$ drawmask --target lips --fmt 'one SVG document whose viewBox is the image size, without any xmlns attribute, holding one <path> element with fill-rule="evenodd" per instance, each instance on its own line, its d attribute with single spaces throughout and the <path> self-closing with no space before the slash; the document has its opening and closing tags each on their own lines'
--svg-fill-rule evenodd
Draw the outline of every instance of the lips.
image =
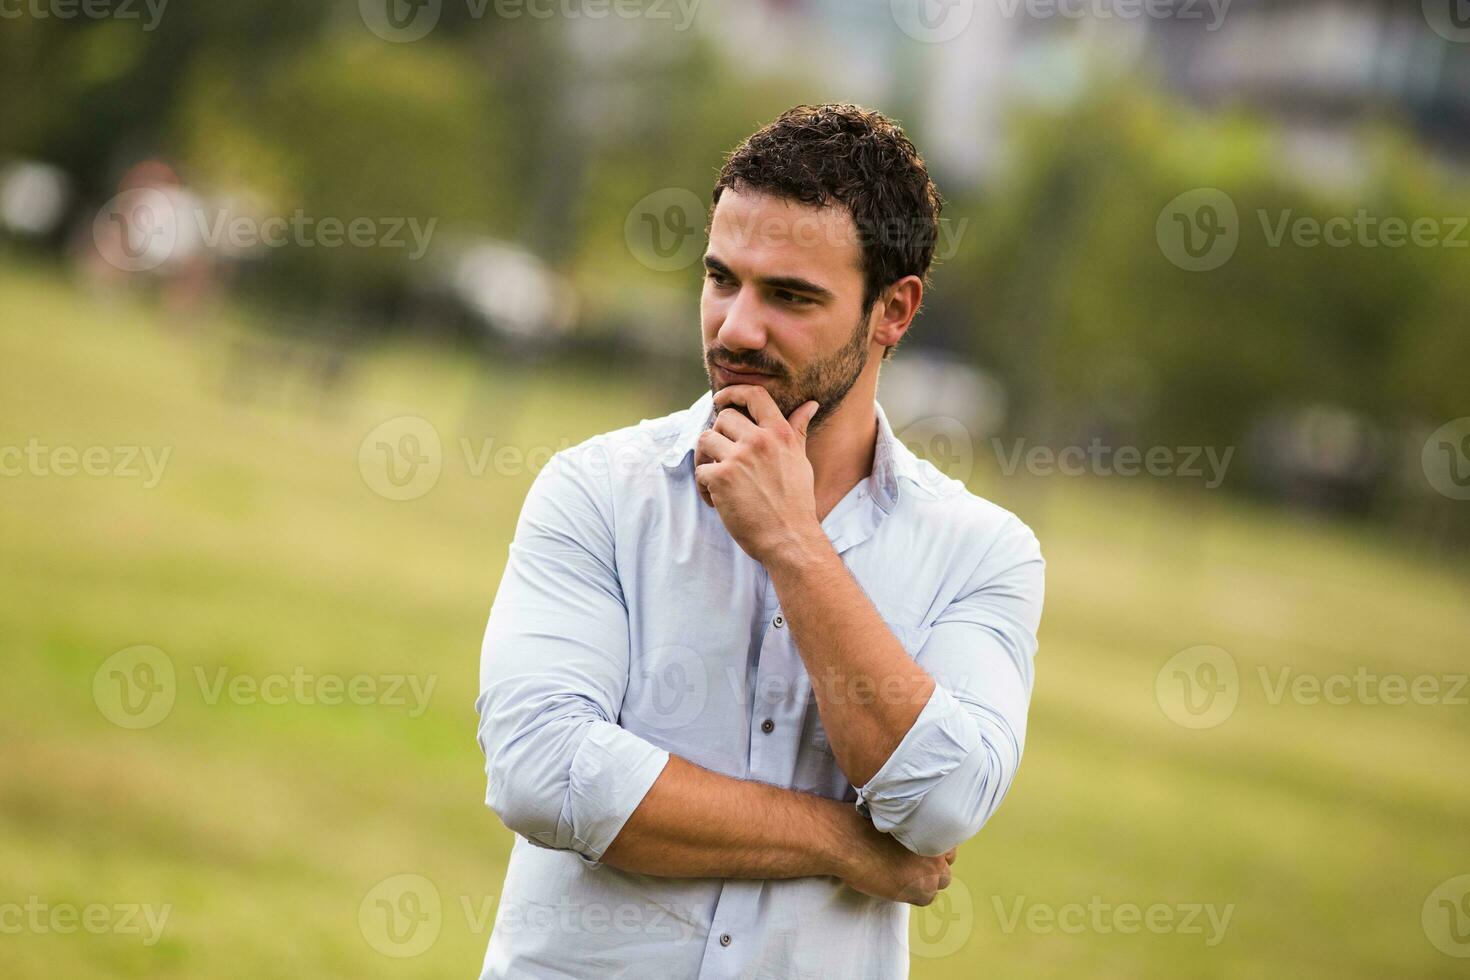
<svg viewBox="0 0 1470 980">
<path fill-rule="evenodd" d="M 747 370 L 741 370 L 727 366 L 715 361 L 715 367 L 724 374 L 734 379 L 743 381 L 750 380 L 756 380 L 775 377 L 767 373 Z"/>
</svg>

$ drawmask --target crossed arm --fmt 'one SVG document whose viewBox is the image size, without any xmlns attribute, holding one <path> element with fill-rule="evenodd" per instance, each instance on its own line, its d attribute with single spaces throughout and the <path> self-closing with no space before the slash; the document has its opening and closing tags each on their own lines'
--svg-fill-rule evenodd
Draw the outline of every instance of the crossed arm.
<svg viewBox="0 0 1470 980">
<path fill-rule="evenodd" d="M 925 905 L 948 881 L 954 848 L 978 829 L 1008 787 L 1021 751 L 1019 730 L 1007 719 L 1024 718 L 1031 654 L 975 625 L 988 606 L 1039 581 L 1039 556 L 1018 561 L 1000 582 L 982 581 L 935 622 L 916 660 L 893 636 L 825 538 L 808 553 L 792 551 L 790 564 L 768 564 L 784 608 L 803 612 L 789 618 L 838 762 L 870 812 L 867 817 L 851 804 L 714 773 L 653 745 L 616 724 L 629 669 L 626 609 L 614 569 L 610 513 L 592 478 L 556 460 L 542 471 L 527 499 L 487 632 L 482 674 L 480 741 L 487 757 L 488 801 L 508 826 L 538 845 L 576 851 L 585 862 L 667 877 L 780 878 L 831 875 L 868 894 Z M 1009 534 L 1024 553 L 1029 532 Z"/>
</svg>

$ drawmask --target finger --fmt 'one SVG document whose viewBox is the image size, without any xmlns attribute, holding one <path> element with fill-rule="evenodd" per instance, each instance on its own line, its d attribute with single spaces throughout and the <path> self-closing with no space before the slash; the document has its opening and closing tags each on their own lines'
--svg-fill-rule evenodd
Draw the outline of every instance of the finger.
<svg viewBox="0 0 1470 980">
<path fill-rule="evenodd" d="M 695 480 L 702 490 L 712 495 L 712 484 L 720 476 L 724 463 L 712 462 L 695 466 Z"/>
<path fill-rule="evenodd" d="M 957 848 L 953 848 L 945 854 L 944 857 L 947 862 L 952 865 L 955 861 L 957 857 Z"/>
<path fill-rule="evenodd" d="M 712 498 L 704 486 L 697 484 L 697 490 L 702 500 L 708 505 L 713 507 L 714 505 Z M 695 464 L 697 470 L 699 466 L 711 461 L 701 453 L 697 453 Z"/>
<path fill-rule="evenodd" d="M 714 404 L 721 408 L 736 404 L 746 406 L 757 424 L 763 427 L 775 427 L 787 421 L 769 393 L 764 387 L 757 385 L 730 385 L 715 393 Z"/>
<path fill-rule="evenodd" d="M 804 440 L 806 437 L 810 422 L 820 407 L 816 401 L 808 401 L 793 412 L 789 420 L 792 427 L 798 436 Z"/>
<path fill-rule="evenodd" d="M 711 430 L 716 431 L 734 441 L 738 441 L 742 438 L 747 437 L 759 430 L 759 426 L 740 411 L 733 409 L 719 411 Z"/>
<path fill-rule="evenodd" d="M 704 461 L 722 461 L 735 448 L 735 444 L 726 434 L 712 428 L 704 431 L 698 438 L 697 445 L 701 456 L 696 465 Z"/>
</svg>

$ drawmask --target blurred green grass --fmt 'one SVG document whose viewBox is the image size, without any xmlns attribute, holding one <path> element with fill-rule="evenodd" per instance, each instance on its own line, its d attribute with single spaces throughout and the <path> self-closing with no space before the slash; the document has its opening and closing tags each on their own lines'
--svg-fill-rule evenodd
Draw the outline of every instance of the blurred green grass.
<svg viewBox="0 0 1470 980">
<path fill-rule="evenodd" d="M 174 447 L 158 487 L 121 477 L 0 477 L 0 902 L 171 904 L 162 941 L 146 948 L 135 935 L 0 934 L 2 972 L 15 977 L 465 977 L 477 974 L 511 838 L 485 806 L 473 711 L 479 639 L 530 472 L 471 474 L 458 443 L 552 447 L 684 406 L 697 393 L 650 392 L 647 380 L 545 367 L 495 366 L 426 347 L 390 346 L 363 353 L 342 392 L 323 401 L 291 364 L 266 370 L 250 398 L 236 396 L 239 344 L 254 335 L 238 313 L 169 317 L 145 301 L 81 293 L 52 272 L 13 265 L 0 273 L 0 444 Z M 1403 544 L 1206 494 L 1163 493 L 1143 484 L 1002 479 L 985 470 L 974 485 L 1018 512 L 1039 531 L 1050 567 L 1031 733 L 1019 780 L 997 818 L 961 852 L 955 903 L 922 914 L 929 939 L 956 952 L 913 958 L 915 978 L 1014 977 L 1455 976 L 1464 966 L 1432 947 L 1419 920 L 1424 899 L 1444 879 L 1470 871 L 1470 710 L 1462 705 L 1270 704 L 1255 672 L 1453 674 L 1466 671 L 1470 573 L 1421 560 Z M 401 706 L 206 704 L 193 670 L 289 675 L 298 666 L 313 674 L 415 674 L 437 678 L 428 711 L 414 719 Z M 398 503 L 373 494 L 357 468 L 358 445 L 380 421 L 408 413 L 432 419 L 445 442 L 444 473 L 429 495 Z M 1171 654 L 1200 643 L 1225 647 L 1241 665 L 1241 703 L 1225 725 L 1197 732 L 1172 724 L 1154 701 L 1155 675 Z M 1224 939 L 1211 947 L 1200 934 L 1005 928 L 1014 907 L 1084 905 L 1234 905 Z M 136 732 L 109 723 L 92 699 L 92 676 L 111 653 L 138 643 L 161 647 L 178 669 L 179 699 L 162 724 Z M 358 928 L 358 905 L 377 881 L 407 871 L 429 877 L 444 900 L 441 935 L 425 954 L 400 960 L 377 953 Z"/>
</svg>

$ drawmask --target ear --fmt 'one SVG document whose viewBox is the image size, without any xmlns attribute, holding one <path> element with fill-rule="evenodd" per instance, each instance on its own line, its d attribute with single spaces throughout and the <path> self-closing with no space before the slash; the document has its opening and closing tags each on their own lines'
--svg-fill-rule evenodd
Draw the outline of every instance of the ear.
<svg viewBox="0 0 1470 980">
<path fill-rule="evenodd" d="M 922 280 L 917 276 L 911 275 L 898 280 L 883 291 L 876 304 L 878 317 L 872 341 L 886 348 L 894 347 L 907 332 L 921 305 L 924 288 Z"/>
</svg>

